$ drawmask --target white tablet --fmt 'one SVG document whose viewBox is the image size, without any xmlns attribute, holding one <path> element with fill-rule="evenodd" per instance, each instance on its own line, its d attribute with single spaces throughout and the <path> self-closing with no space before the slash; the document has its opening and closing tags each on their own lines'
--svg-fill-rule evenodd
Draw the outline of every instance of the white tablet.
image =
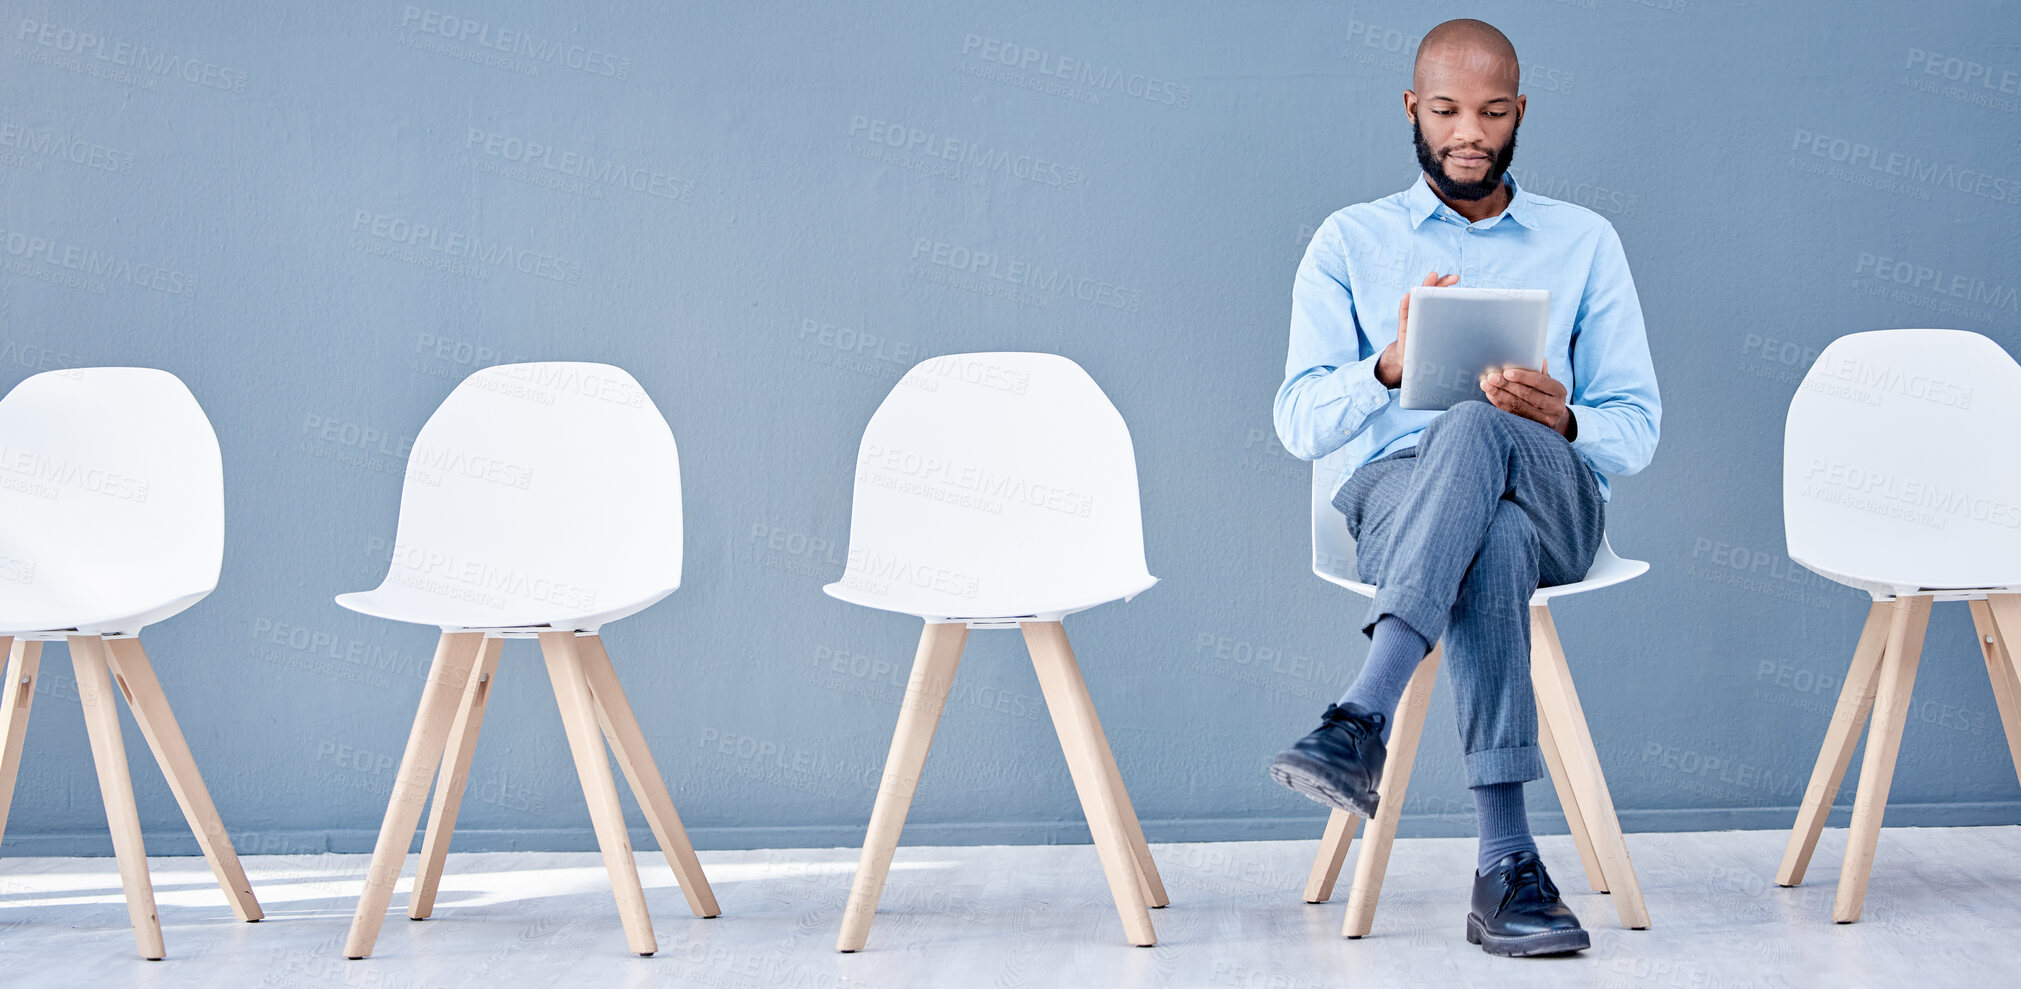
<svg viewBox="0 0 2021 989">
<path fill-rule="evenodd" d="M 1418 286 L 1411 289 L 1401 375 L 1400 407 L 1413 410 L 1443 410 L 1467 399 L 1486 400 L 1478 380 L 1489 370 L 1512 365 L 1540 371 L 1545 357 L 1550 295 L 1548 290 Z"/>
</svg>

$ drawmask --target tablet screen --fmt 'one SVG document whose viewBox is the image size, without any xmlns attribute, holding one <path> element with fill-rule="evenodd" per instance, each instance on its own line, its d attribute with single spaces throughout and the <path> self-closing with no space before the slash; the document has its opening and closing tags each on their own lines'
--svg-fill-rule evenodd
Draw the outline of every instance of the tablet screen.
<svg viewBox="0 0 2021 989">
<path fill-rule="evenodd" d="M 1406 329 L 1399 403 L 1403 409 L 1444 410 L 1461 401 L 1486 398 L 1478 381 L 1487 370 L 1512 365 L 1540 371 L 1544 362 L 1550 294 L 1545 290 L 1418 286 L 1412 289 Z"/>
</svg>

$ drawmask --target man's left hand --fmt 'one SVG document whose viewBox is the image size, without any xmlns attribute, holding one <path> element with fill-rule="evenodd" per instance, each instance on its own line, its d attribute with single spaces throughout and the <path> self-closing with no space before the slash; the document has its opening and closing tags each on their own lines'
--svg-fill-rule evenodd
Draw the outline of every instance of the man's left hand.
<svg viewBox="0 0 2021 989">
<path fill-rule="evenodd" d="M 1536 371 L 1513 366 L 1490 372 L 1482 379 L 1481 386 L 1487 398 L 1495 407 L 1546 425 L 1565 436 L 1572 426 L 1572 416 L 1566 403 L 1567 391 L 1563 384 L 1549 375 L 1547 362 L 1544 369 Z"/>
</svg>

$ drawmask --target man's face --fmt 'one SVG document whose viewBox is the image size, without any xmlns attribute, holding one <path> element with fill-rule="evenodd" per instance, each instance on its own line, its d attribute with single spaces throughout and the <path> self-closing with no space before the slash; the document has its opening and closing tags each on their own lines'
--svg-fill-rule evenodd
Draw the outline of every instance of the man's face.
<svg viewBox="0 0 2021 989">
<path fill-rule="evenodd" d="M 1517 132 L 1526 101 L 1516 92 L 1517 70 L 1507 60 L 1472 49 L 1445 48 L 1420 62 L 1416 78 L 1419 87 L 1406 93 L 1406 109 L 1412 120 L 1414 149 L 1421 168 L 1448 199 L 1475 201 L 1494 194 L 1513 158 Z"/>
</svg>

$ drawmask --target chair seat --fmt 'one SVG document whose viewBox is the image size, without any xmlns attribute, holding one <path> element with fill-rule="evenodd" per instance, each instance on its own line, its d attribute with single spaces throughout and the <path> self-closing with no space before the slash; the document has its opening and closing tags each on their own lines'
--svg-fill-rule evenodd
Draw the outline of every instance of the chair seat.
<svg viewBox="0 0 2021 989">
<path fill-rule="evenodd" d="M 675 588 L 668 588 L 638 600 L 589 612 L 557 606 L 544 606 L 530 602 L 516 602 L 513 607 L 501 608 L 440 594 L 429 590 L 390 582 L 374 589 L 337 595 L 336 603 L 355 612 L 389 620 L 461 630 L 505 630 L 542 628 L 593 631 L 603 624 L 634 614 L 670 595 Z"/>
<path fill-rule="evenodd" d="M 866 607 L 916 616 L 929 621 L 963 621 L 975 625 L 1014 625 L 1021 621 L 1057 621 L 1063 616 L 1118 600 L 1127 601 L 1156 583 L 1158 578 L 1146 573 L 1075 594 L 1056 599 L 1002 600 L 983 598 L 967 600 L 923 588 L 893 587 L 884 592 L 839 581 L 823 586 L 824 592 L 841 601 Z"/>
<path fill-rule="evenodd" d="M 72 634 L 116 635 L 137 633 L 146 626 L 176 615 L 209 595 L 210 588 L 177 596 L 161 603 L 143 604 L 127 601 L 87 608 L 76 601 L 50 594 L 28 596 L 9 594 L 0 598 L 0 634 L 20 639 L 60 640 Z"/>
<path fill-rule="evenodd" d="M 1603 546 L 1584 579 L 1573 583 L 1539 587 L 1529 601 L 1532 606 L 1546 604 L 1555 597 L 1584 592 L 1624 582 L 1642 574 L 1650 568 L 1648 562 L 1625 559 L 1614 554 L 1610 548 Z M 1377 586 L 1328 572 L 1316 565 L 1313 573 L 1330 582 L 1366 597 L 1374 598 Z"/>
<path fill-rule="evenodd" d="M 1989 594 L 2021 592 L 2021 572 L 2016 572 L 2009 581 L 1978 583 L 1945 580 L 1938 574 L 1857 575 L 1833 571 L 1796 558 L 1797 563 L 1828 580 L 1869 593 L 1876 600 L 1887 600 L 1899 595 L 1926 594 L 1938 601 L 1981 600 Z"/>
</svg>

